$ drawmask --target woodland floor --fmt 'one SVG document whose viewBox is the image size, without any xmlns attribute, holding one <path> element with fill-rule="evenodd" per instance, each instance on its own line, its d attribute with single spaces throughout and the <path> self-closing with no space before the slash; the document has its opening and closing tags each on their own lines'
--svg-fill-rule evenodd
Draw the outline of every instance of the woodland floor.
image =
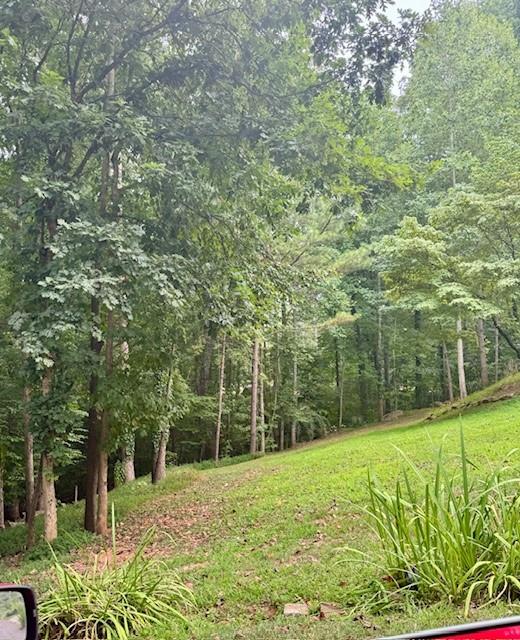
<svg viewBox="0 0 520 640">
<path fill-rule="evenodd" d="M 483 405 L 462 415 L 426 422 L 423 413 L 400 418 L 399 424 L 386 424 L 335 436 L 315 444 L 228 467 L 199 471 L 184 468 L 173 470 L 161 487 L 152 487 L 143 479 L 112 493 L 117 521 L 117 556 L 121 562 L 129 556 L 146 530 L 152 525 L 159 531 L 150 552 L 162 558 L 168 571 L 176 571 L 193 590 L 197 600 L 197 609 L 189 613 L 190 629 L 171 627 L 154 629 L 150 639 L 252 640 L 297 639 L 348 640 L 370 638 L 462 621 L 461 609 L 446 603 L 420 608 L 411 605 L 370 615 L 363 610 L 375 579 L 382 575 L 376 567 L 351 563 L 353 555 L 345 549 L 349 546 L 365 552 L 377 562 L 377 545 L 361 510 L 367 496 L 366 479 L 368 466 L 384 483 L 391 486 L 406 454 L 426 475 L 433 467 L 437 448 L 441 443 L 456 465 L 460 423 L 464 428 L 467 447 L 476 468 L 498 464 L 518 443 L 520 428 L 520 399 L 516 398 L 502 402 Z M 95 551 L 103 563 L 109 553 L 101 541 L 81 537 L 79 523 L 81 505 L 63 508 L 60 517 L 65 531 L 57 550 L 80 570 L 88 565 Z M 24 579 L 43 589 L 52 578 L 47 550 L 39 548 L 27 556 L 15 555 L 0 562 L 1 580 Z M 287 603 L 308 603 L 309 616 L 285 617 L 282 610 Z M 500 606 L 472 612 L 473 618 L 493 617 L 509 613 L 507 606 Z M 319 616 L 320 605 L 333 605 L 328 614 Z M 3 546 L 15 550 L 15 533 Z M 520 469 L 519 452 L 510 461 Z"/>
</svg>

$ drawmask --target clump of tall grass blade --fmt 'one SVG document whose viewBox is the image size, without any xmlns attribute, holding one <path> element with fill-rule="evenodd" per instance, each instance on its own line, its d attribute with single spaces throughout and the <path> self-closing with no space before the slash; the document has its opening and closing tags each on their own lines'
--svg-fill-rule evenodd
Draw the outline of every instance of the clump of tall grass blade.
<svg viewBox="0 0 520 640">
<path fill-rule="evenodd" d="M 496 470 L 480 474 L 468 458 L 461 429 L 460 469 L 451 472 L 441 448 L 437 460 L 433 481 L 425 480 L 422 472 L 407 460 L 409 470 L 403 472 L 393 491 L 386 491 L 376 479 L 369 475 L 369 517 L 380 542 L 382 552 L 381 565 L 385 569 L 385 582 L 426 601 L 447 599 L 456 603 L 464 603 L 466 616 L 472 605 L 488 604 L 503 599 L 511 602 L 520 599 L 520 496 L 518 490 L 520 482 L 504 464 Z"/>
<path fill-rule="evenodd" d="M 55 559 L 54 566 L 56 585 L 42 600 L 39 607 L 40 624 L 43 637 L 52 639 L 81 638 L 87 640 L 124 640 L 150 627 L 176 619 L 181 623 L 188 624 L 181 611 L 193 605 L 193 595 L 178 579 L 164 563 L 156 559 L 146 557 L 145 553 L 156 533 L 151 529 L 145 535 L 132 557 L 118 567 L 115 562 L 116 555 L 115 542 L 113 552 L 113 561 L 104 569 L 100 568 L 96 559 L 91 570 L 86 573 L 81 573 Z"/>
</svg>

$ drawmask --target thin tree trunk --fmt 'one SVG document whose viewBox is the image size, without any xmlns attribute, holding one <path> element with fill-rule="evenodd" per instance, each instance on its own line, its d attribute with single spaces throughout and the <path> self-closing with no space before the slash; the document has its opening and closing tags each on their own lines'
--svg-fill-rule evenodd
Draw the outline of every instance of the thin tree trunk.
<svg viewBox="0 0 520 640">
<path fill-rule="evenodd" d="M 335 374 L 336 392 L 338 400 L 338 428 L 342 428 L 343 418 L 343 366 L 337 336 L 334 336 L 335 367 Z"/>
<path fill-rule="evenodd" d="M 378 413 L 379 421 L 383 422 L 385 411 L 385 377 L 384 366 L 383 343 L 383 322 L 382 305 L 380 300 L 377 311 L 377 358 L 378 398 Z M 377 276 L 377 284 L 379 297 L 381 297 L 381 277 L 379 273 Z"/>
<path fill-rule="evenodd" d="M 285 447 L 285 428 L 283 416 L 280 421 L 279 430 L 279 451 L 283 451 Z"/>
<path fill-rule="evenodd" d="M 127 483 L 135 480 L 135 466 L 134 462 L 135 450 L 135 436 L 134 432 L 127 432 L 124 436 L 124 443 L 121 448 L 121 459 L 124 483 Z M 121 365 L 126 369 L 128 365 L 129 349 L 129 344 L 125 339 L 121 344 L 120 350 L 121 352 Z M 118 171 L 119 179 L 121 179 L 122 168 L 119 166 Z M 121 325 L 126 328 L 128 323 L 124 319 L 121 324 Z M 122 188 L 122 186 L 119 182 L 118 188 Z"/>
<path fill-rule="evenodd" d="M 108 532 L 108 482 L 110 422 L 110 410 L 105 405 L 101 412 L 98 429 L 97 448 L 97 502 L 95 530 L 98 535 L 106 536 Z M 121 173 L 118 159 L 113 150 L 109 150 L 105 153 L 103 158 L 99 205 L 100 213 L 105 219 L 119 218 L 120 211 L 119 204 Z M 107 313 L 107 321 L 105 347 L 105 371 L 107 383 L 112 376 L 114 360 L 114 330 L 115 324 L 113 310 L 109 309 Z M 115 85 L 116 77 L 115 67 L 106 75 L 104 110 L 108 110 L 115 94 Z"/>
<path fill-rule="evenodd" d="M 281 376 L 281 369 L 280 348 L 279 333 L 277 330 L 276 335 L 276 347 L 275 370 L 272 409 L 270 415 L 270 432 L 272 435 L 274 441 L 275 437 L 274 427 L 277 423 L 278 419 L 278 399 Z"/>
<path fill-rule="evenodd" d="M 90 350 L 93 360 L 89 383 L 89 410 L 87 420 L 87 437 L 86 472 L 84 526 L 86 530 L 94 533 L 96 529 L 97 496 L 98 474 L 98 452 L 100 433 L 100 419 L 97 404 L 97 397 L 99 382 L 97 367 L 103 343 L 97 339 L 94 329 L 100 328 L 100 302 L 94 295 L 91 299 L 91 313 L 93 329 L 90 339 Z"/>
<path fill-rule="evenodd" d="M 26 513 L 26 524 L 28 532 L 33 529 L 34 512 L 33 508 L 34 502 L 34 445 L 33 436 L 30 430 L 30 417 L 28 405 L 30 400 L 30 388 L 26 385 L 23 390 L 23 415 L 24 437 L 24 453 L 25 475 L 25 491 Z M 27 544 L 28 548 L 33 545 L 28 539 Z"/>
<path fill-rule="evenodd" d="M 221 347 L 221 354 L 219 374 L 218 408 L 217 417 L 215 436 L 215 441 L 214 458 L 217 463 L 219 461 L 220 453 L 220 447 L 221 431 L 224 395 L 225 372 L 226 352 L 226 342 L 227 338 L 226 333 L 223 333 Z"/>
<path fill-rule="evenodd" d="M 250 454 L 256 454 L 257 450 L 257 412 L 258 390 L 258 365 L 259 345 L 259 341 L 256 336 L 253 343 L 251 385 L 251 402 L 250 425 Z"/>
<path fill-rule="evenodd" d="M 477 320 L 476 327 L 480 360 L 480 364 L 481 380 L 482 387 L 487 387 L 489 384 L 489 379 L 487 357 L 487 353 L 485 335 L 484 321 L 481 318 Z"/>
<path fill-rule="evenodd" d="M 158 439 L 154 444 L 154 452 L 152 470 L 152 483 L 155 484 L 163 480 L 166 476 L 166 459 L 167 447 L 170 436 L 170 427 L 169 418 L 166 418 L 166 422 L 161 425 Z M 171 350 L 170 363 L 166 387 L 164 393 L 164 414 L 166 415 L 169 410 L 169 406 L 172 390 L 174 370 L 174 345 L 172 344 Z M 203 449 L 201 449 L 201 461 L 203 458 Z"/>
<path fill-rule="evenodd" d="M 5 518 L 4 513 L 5 509 L 4 498 L 4 465 L 3 460 L 0 459 L 0 530 L 3 530 L 5 527 Z"/>
<path fill-rule="evenodd" d="M 97 467 L 98 483 L 97 511 L 96 516 L 96 533 L 103 536 L 107 535 L 108 531 L 108 451 L 110 431 L 110 412 L 108 408 L 104 407 L 101 417 L 100 429 L 98 447 L 98 463 Z M 107 336 L 105 344 L 105 359 L 106 379 L 110 380 L 113 370 L 114 352 L 113 354 L 114 338 L 113 333 L 115 325 L 113 311 L 109 310 L 107 314 Z"/>
<path fill-rule="evenodd" d="M 263 348 L 260 348 L 259 357 L 259 414 L 261 439 L 260 446 L 260 453 L 264 456 L 266 447 L 265 419 L 264 386 L 263 366 L 265 354 L 265 342 Z"/>
<path fill-rule="evenodd" d="M 498 328 L 495 325 L 495 331 L 494 329 L 495 337 L 495 349 L 494 360 L 495 378 L 495 382 L 497 382 L 499 378 L 499 338 L 500 336 Z"/>
<path fill-rule="evenodd" d="M 520 359 L 520 347 L 516 344 L 508 333 L 503 328 L 498 322 L 497 317 L 493 317 L 493 322 L 496 329 L 509 346 L 515 353 L 518 359 Z"/>
<path fill-rule="evenodd" d="M 108 413 L 104 411 L 101 419 L 100 440 L 100 449 L 98 452 L 98 477 L 96 525 L 95 529 L 97 534 L 102 536 L 106 536 L 108 532 L 108 451 L 106 450 L 108 435 Z"/>
<path fill-rule="evenodd" d="M 355 324 L 356 345 L 358 361 L 358 384 L 360 403 L 361 418 L 363 422 L 367 422 L 368 412 L 368 397 L 366 377 L 366 370 L 364 358 L 363 343 L 361 329 L 359 321 L 358 320 Z"/>
<path fill-rule="evenodd" d="M 293 413 L 291 423 L 291 447 L 294 448 L 297 443 L 297 428 L 298 422 L 297 418 L 298 404 L 298 348 L 297 341 L 296 318 L 295 314 L 293 312 Z"/>
<path fill-rule="evenodd" d="M 443 360 L 444 371 L 446 383 L 448 398 L 449 402 L 453 402 L 454 398 L 453 384 L 452 380 L 451 367 L 448 353 L 446 343 L 443 342 L 442 346 Z"/>
<path fill-rule="evenodd" d="M 457 362 L 459 385 L 459 396 L 461 400 L 467 397 L 466 378 L 465 374 L 464 357 L 464 347 L 462 335 L 462 319 L 459 317 L 456 324 L 457 332 Z"/>
<path fill-rule="evenodd" d="M 30 399 L 30 388 L 25 385 L 23 392 L 23 415 L 24 437 L 25 470 L 26 504 L 32 504 L 34 497 L 34 451 L 33 436 L 30 430 L 30 416 L 28 406 Z"/>
<path fill-rule="evenodd" d="M 339 424 L 338 426 L 340 430 L 343 425 L 343 421 L 344 399 L 344 388 L 343 371 L 340 377 L 339 400 L 339 414 L 338 419 Z"/>
<path fill-rule="evenodd" d="M 85 529 L 105 535 L 108 529 L 108 453 L 106 449 L 108 441 L 109 417 L 105 408 L 100 411 L 97 409 L 99 378 L 96 370 L 103 345 L 95 336 L 100 330 L 100 317 L 101 307 L 98 297 L 94 295 L 91 299 L 92 326 L 90 346 L 93 361 L 89 384 L 90 405 L 88 419 L 87 462 L 86 492 L 84 522 Z M 113 152 L 107 150 L 102 159 L 99 204 L 99 213 L 104 218 L 109 218 L 109 196 L 114 194 L 114 183 L 110 189 L 110 182 L 114 175 L 114 161 Z M 115 67 L 107 74 L 105 83 L 104 110 L 108 111 L 115 92 Z M 106 351 L 105 364 L 107 375 L 109 370 L 108 359 L 113 359 L 112 348 L 112 338 L 110 334 L 105 345 Z M 112 311 L 108 311 L 108 325 L 112 323 Z M 108 333 L 111 333 L 112 327 L 108 326 Z"/>
<path fill-rule="evenodd" d="M 419 352 L 419 338 L 422 325 L 422 318 L 420 310 L 414 310 L 414 317 L 415 341 L 416 344 L 415 349 L 416 353 L 415 358 L 415 408 L 421 408 L 424 403 L 423 392 L 422 369 L 422 361 Z"/>
<path fill-rule="evenodd" d="M 211 372 L 211 367 L 214 344 L 214 338 L 209 329 L 206 335 L 204 348 L 200 363 L 199 374 L 196 387 L 197 395 L 202 396 L 207 395 L 208 391 Z"/>
<path fill-rule="evenodd" d="M 42 478 L 43 496 L 44 518 L 44 538 L 48 543 L 56 539 L 58 533 L 57 512 L 57 507 L 55 491 L 54 476 L 54 462 L 52 456 L 46 452 L 42 456 Z"/>
<path fill-rule="evenodd" d="M 55 493 L 54 464 L 52 454 L 48 451 L 42 452 L 42 481 L 43 499 L 44 521 L 44 537 L 46 541 L 51 542 L 57 537 L 57 505 Z M 53 369 L 49 367 L 44 372 L 42 380 L 42 396 L 47 399 L 51 392 L 53 373 Z"/>
</svg>

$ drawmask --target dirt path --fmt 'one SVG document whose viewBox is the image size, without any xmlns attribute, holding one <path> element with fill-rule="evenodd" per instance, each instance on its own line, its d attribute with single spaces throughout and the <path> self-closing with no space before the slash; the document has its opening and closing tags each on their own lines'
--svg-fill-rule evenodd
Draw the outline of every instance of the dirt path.
<svg viewBox="0 0 520 640">
<path fill-rule="evenodd" d="M 156 534 L 146 553 L 150 557 L 166 558 L 175 555 L 188 555 L 210 542 L 217 533 L 216 523 L 222 523 L 222 516 L 230 491 L 250 481 L 262 471 L 258 469 L 250 469 L 240 474 L 236 472 L 236 467 L 232 466 L 218 471 L 206 471 L 197 473 L 195 480 L 187 487 L 173 494 L 164 495 L 152 500 L 137 511 L 133 512 L 117 525 L 116 542 L 116 560 L 118 564 L 131 557 L 146 533 L 152 527 L 156 529 Z M 329 444 L 331 442 L 369 432 L 413 425 L 425 418 L 429 410 L 420 410 L 397 417 L 396 419 L 334 434 L 324 439 L 299 445 L 298 449 Z M 93 555 L 97 556 L 97 566 L 102 568 L 111 562 L 113 554 L 111 537 L 79 551 L 71 564 L 77 571 L 85 571 L 91 565 Z M 222 535 L 221 525 L 218 534 Z"/>
<path fill-rule="evenodd" d="M 220 521 L 227 499 L 228 492 L 249 481 L 257 474 L 257 470 L 250 470 L 239 476 L 230 469 L 223 473 L 201 472 L 191 485 L 174 494 L 166 495 L 153 500 L 117 524 L 116 539 L 116 560 L 118 565 L 131 557 L 147 532 L 152 528 L 156 528 L 156 534 L 145 555 L 164 558 L 174 555 L 189 554 L 206 544 L 216 535 L 215 523 Z M 85 571 L 91 564 L 92 555 L 97 555 L 97 568 L 102 568 L 112 561 L 112 538 L 107 539 L 80 551 L 71 564 L 77 571 Z"/>
</svg>

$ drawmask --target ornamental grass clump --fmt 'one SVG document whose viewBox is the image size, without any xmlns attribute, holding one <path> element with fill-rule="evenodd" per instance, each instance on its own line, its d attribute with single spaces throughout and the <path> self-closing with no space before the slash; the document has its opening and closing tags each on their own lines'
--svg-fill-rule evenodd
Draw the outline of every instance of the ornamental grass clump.
<svg viewBox="0 0 520 640">
<path fill-rule="evenodd" d="M 421 472 L 408 460 L 409 469 L 403 472 L 393 491 L 386 491 L 376 479 L 369 475 L 369 489 L 370 501 L 367 512 L 381 545 L 385 583 L 414 594 L 417 598 L 427 601 L 447 599 L 457 603 L 464 603 L 466 615 L 471 606 L 495 602 L 501 599 L 512 601 L 520 599 L 520 497 L 518 493 L 520 479 L 504 464 L 496 470 L 482 474 L 469 461 L 461 431 L 460 468 L 451 472 L 441 448 L 439 452 L 433 481 L 425 481 Z"/>
<path fill-rule="evenodd" d="M 118 567 L 115 563 L 116 553 L 113 549 L 114 562 L 106 568 L 100 569 L 96 562 L 89 572 L 81 573 L 55 559 L 54 566 L 56 585 L 42 600 L 39 607 L 39 616 L 42 634 L 46 638 L 56 639 L 77 638 L 88 640 L 126 640 L 153 625 L 159 625 L 176 619 L 183 624 L 187 623 L 182 611 L 193 605 L 193 594 L 186 588 L 163 562 L 144 555 L 154 536 L 154 530 L 149 530 L 131 559 Z"/>
</svg>

